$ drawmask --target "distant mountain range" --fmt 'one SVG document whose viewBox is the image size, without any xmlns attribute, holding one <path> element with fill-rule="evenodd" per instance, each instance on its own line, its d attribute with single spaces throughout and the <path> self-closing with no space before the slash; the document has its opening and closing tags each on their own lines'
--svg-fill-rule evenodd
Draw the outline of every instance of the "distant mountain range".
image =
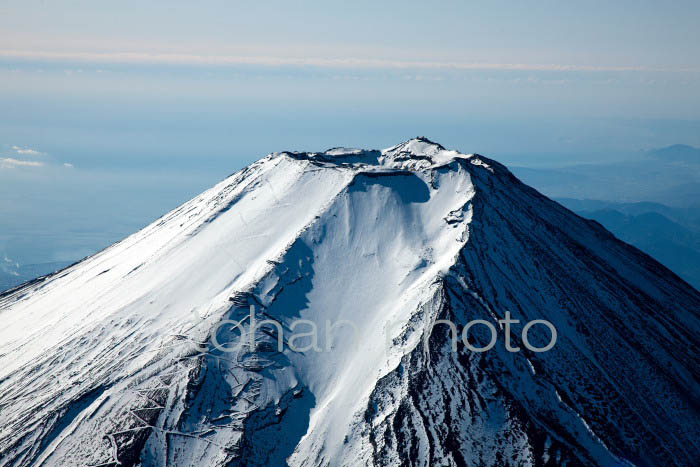
<svg viewBox="0 0 700 467">
<path fill-rule="evenodd" d="M 612 232 L 620 239 L 641 249 L 668 267 L 700 291 L 700 206 L 688 208 L 674 208 L 656 203 L 618 203 L 593 200 L 581 200 L 562 198 L 556 200 L 584 217 L 595 220 Z"/>
<path fill-rule="evenodd" d="M 688 145 L 676 144 L 667 147 L 650 151 L 650 155 L 669 162 L 682 162 L 694 164 L 700 164 L 700 148 L 696 148 Z"/>
<path fill-rule="evenodd" d="M 636 202 L 653 201 L 675 207 L 692 207 L 700 204 L 700 149 L 683 145 L 674 145 L 666 148 L 645 152 L 637 160 L 607 164 L 579 165 L 558 168 L 542 169 L 519 167 L 512 167 L 511 170 L 526 183 L 536 188 L 548 196 L 558 198 L 593 199 L 620 202 Z"/>
</svg>

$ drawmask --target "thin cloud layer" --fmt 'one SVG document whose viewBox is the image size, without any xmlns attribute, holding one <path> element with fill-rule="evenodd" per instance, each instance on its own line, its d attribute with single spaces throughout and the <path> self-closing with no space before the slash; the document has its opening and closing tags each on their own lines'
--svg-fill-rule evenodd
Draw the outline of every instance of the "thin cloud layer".
<svg viewBox="0 0 700 467">
<path fill-rule="evenodd" d="M 40 167 L 44 165 L 44 162 L 35 161 L 31 161 L 12 158 L 0 158 L 0 168 L 5 169 L 5 168 L 28 167 Z"/>
<path fill-rule="evenodd" d="M 15 145 L 11 147 L 13 151 L 20 155 L 31 156 L 42 156 L 47 154 L 30 148 L 24 148 Z"/>
<path fill-rule="evenodd" d="M 0 59 L 11 59 L 45 61 L 70 61 L 92 63 L 131 64 L 160 64 L 202 66 L 221 66 L 244 65 L 269 66 L 307 66 L 327 68 L 407 69 L 423 69 L 515 71 L 564 71 L 599 72 L 651 71 L 656 72 L 700 72 L 698 67 L 671 67 L 623 66 L 560 64 L 492 63 L 446 61 L 441 62 L 420 60 L 416 61 L 363 58 L 314 58 L 258 56 L 210 55 L 193 54 L 125 52 L 108 53 L 86 52 L 67 52 L 0 50 Z"/>
</svg>

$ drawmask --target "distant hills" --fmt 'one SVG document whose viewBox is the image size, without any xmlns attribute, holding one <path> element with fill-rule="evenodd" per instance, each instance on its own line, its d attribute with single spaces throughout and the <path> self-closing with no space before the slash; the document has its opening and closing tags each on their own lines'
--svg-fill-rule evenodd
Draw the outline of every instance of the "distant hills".
<svg viewBox="0 0 700 467">
<path fill-rule="evenodd" d="M 700 148 L 696 148 L 688 145 L 680 144 L 676 144 L 671 146 L 650 151 L 650 154 L 666 161 L 683 162 L 700 163 Z"/>
<path fill-rule="evenodd" d="M 522 180 L 550 197 L 561 198 L 590 199 L 629 203 L 633 202 L 654 201 L 674 207 L 684 208 L 700 204 L 700 149 L 685 145 L 675 145 L 642 153 L 638 159 L 608 164 L 596 164 L 576 165 L 557 168 L 539 169 L 512 166 L 511 170 Z"/>
<path fill-rule="evenodd" d="M 583 217 L 595 220 L 612 232 L 620 239 L 635 246 L 654 257 L 696 288 L 700 290 L 700 207 L 681 209 L 650 202 L 630 203 L 617 203 L 594 200 L 580 200 L 563 198 L 556 200 Z"/>
</svg>

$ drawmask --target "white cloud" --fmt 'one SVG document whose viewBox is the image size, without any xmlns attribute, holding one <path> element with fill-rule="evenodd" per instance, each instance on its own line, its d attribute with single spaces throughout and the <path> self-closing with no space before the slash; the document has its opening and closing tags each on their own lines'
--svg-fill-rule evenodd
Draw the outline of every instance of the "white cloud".
<svg viewBox="0 0 700 467">
<path fill-rule="evenodd" d="M 71 163 L 69 163 L 65 162 L 64 164 L 63 162 L 63 166 L 68 168 L 72 168 L 75 166 Z"/>
<path fill-rule="evenodd" d="M 22 160 L 13 158 L 0 158 L 0 168 L 4 168 L 27 167 L 39 167 L 44 165 L 42 162 Z"/>
<path fill-rule="evenodd" d="M 25 148 L 21 147 L 15 145 L 11 147 L 17 154 L 21 155 L 38 156 L 42 156 L 47 154 L 36 150 L 24 147 Z"/>
</svg>

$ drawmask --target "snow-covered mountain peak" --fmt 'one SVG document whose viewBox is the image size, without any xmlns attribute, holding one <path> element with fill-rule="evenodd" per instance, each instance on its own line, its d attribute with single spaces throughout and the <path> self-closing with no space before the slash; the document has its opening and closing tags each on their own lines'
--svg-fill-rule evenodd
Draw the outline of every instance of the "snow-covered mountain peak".
<svg viewBox="0 0 700 467">
<path fill-rule="evenodd" d="M 404 154 L 415 157 L 428 157 L 433 156 L 441 151 L 447 150 L 441 145 L 421 136 L 419 136 L 408 140 L 397 145 L 382 151 L 385 155 L 394 154 Z"/>
<path fill-rule="evenodd" d="M 383 150 L 367 150 L 339 147 L 330 149 L 322 153 L 307 153 L 289 152 L 277 153 L 272 156 L 286 156 L 301 160 L 308 160 L 318 164 L 327 165 L 333 165 L 339 168 L 383 171 L 390 169 L 396 169 L 406 171 L 420 171 L 445 165 L 457 159 L 475 159 L 471 162 L 476 165 L 486 165 L 473 154 L 463 154 L 457 151 L 445 149 L 443 146 L 424 137 L 417 137 Z"/>
<path fill-rule="evenodd" d="M 664 465 L 673 457 L 678 465 L 692 465 L 700 456 L 697 395 L 683 389 L 697 387 L 699 358 L 692 350 L 700 346 L 700 294 L 650 258 L 521 183 L 504 166 L 475 154 L 467 156 L 420 137 L 384 150 L 334 148 L 323 153 L 277 152 L 248 166 L 124 240 L 64 270 L 0 295 L 0 466 L 226 466 L 487 465 Z M 555 348 L 545 353 L 506 351 L 501 330 L 493 350 L 473 353 L 461 341 L 453 348 L 446 319 L 462 329 L 474 319 L 483 323 L 468 336 L 474 344 L 487 344 L 483 321 L 499 330 L 506 310 L 521 324 L 513 327 L 514 342 L 526 321 L 548 320 L 560 334 Z M 291 338 L 308 331 L 312 323 L 318 341 Z M 531 342 L 540 346 L 550 337 L 533 331 Z M 261 329 L 252 324 L 265 319 L 280 325 Z"/>
<path fill-rule="evenodd" d="M 456 151 L 446 150 L 442 145 L 433 142 L 424 137 L 417 137 L 390 148 L 381 151 L 382 157 L 380 158 L 382 165 L 407 170 L 419 170 L 445 164 L 457 158 L 468 158 L 472 156 L 464 155 Z"/>
</svg>

